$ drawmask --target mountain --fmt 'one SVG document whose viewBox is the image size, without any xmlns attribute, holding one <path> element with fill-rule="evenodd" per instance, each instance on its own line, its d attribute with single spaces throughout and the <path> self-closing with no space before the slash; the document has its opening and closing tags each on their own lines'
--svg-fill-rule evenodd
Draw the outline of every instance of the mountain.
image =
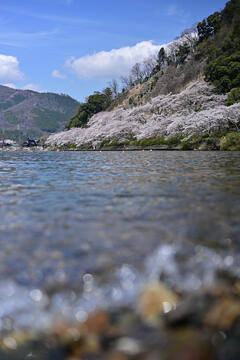
<svg viewBox="0 0 240 360">
<path fill-rule="evenodd" d="M 63 130 L 67 121 L 76 111 L 79 106 L 79 103 L 68 95 L 49 93 L 40 93 L 29 90 L 19 90 L 0 85 L 0 133 L 4 133 L 5 137 L 18 141 L 22 141 L 29 137 L 39 138 L 41 136 Z"/>
</svg>

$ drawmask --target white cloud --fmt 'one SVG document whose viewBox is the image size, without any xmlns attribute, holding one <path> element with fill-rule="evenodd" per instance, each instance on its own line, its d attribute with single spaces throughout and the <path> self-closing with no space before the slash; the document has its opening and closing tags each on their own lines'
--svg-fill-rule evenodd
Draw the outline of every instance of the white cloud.
<svg viewBox="0 0 240 360">
<path fill-rule="evenodd" d="M 41 89 L 40 85 L 32 83 L 29 83 L 22 87 L 23 90 L 28 90 L 37 91 L 37 92 L 41 91 Z"/>
<path fill-rule="evenodd" d="M 59 71 L 55 69 L 54 71 L 53 69 L 51 76 L 52 74 L 52 77 L 60 79 L 64 79 L 67 77 L 65 75 L 60 73 Z"/>
<path fill-rule="evenodd" d="M 156 54 L 159 49 L 165 45 L 154 45 L 152 41 L 143 41 L 131 47 L 129 46 L 109 51 L 102 51 L 91 55 L 87 55 L 79 58 L 72 57 L 67 60 L 65 65 L 73 70 L 77 74 L 79 78 L 96 78 L 106 80 L 128 74 L 132 66 L 137 62 L 141 62 L 148 57 Z"/>
<path fill-rule="evenodd" d="M 32 83 L 27 84 L 20 88 L 15 85 L 16 84 L 10 83 L 2 83 L 1 85 L 12 88 L 13 89 L 30 90 L 34 91 L 41 92 L 42 90 L 40 86 L 40 85 Z"/>
<path fill-rule="evenodd" d="M 5 83 L 1 84 L 1 85 L 12 88 L 12 89 L 16 89 L 16 85 L 12 83 Z"/>
<path fill-rule="evenodd" d="M 16 81 L 23 80 L 23 74 L 19 69 L 19 62 L 17 58 L 13 56 L 8 56 L 6 55 L 0 54 L 0 81 Z"/>
</svg>

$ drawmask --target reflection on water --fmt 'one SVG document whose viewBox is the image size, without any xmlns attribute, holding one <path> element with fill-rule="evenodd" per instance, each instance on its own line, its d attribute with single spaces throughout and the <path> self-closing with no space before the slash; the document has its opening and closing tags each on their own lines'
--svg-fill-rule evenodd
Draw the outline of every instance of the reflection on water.
<svg viewBox="0 0 240 360">
<path fill-rule="evenodd" d="M 80 301 L 79 294 L 89 286 L 87 293 L 91 293 L 91 286 L 97 287 L 100 296 L 118 300 L 135 291 L 137 286 L 153 272 L 160 274 L 164 262 L 166 282 L 182 282 L 181 272 L 193 276 L 185 285 L 178 284 L 179 288 L 203 281 L 207 282 L 212 275 L 208 264 L 214 257 L 213 266 L 230 266 L 236 273 L 239 269 L 240 231 L 239 215 L 240 205 L 240 154 L 220 152 L 39 152 L 7 152 L 1 151 L 0 159 L 0 289 L 13 289 L 19 294 L 18 298 L 23 300 L 22 307 L 27 306 L 26 295 L 29 302 L 45 307 L 46 298 L 42 295 L 46 293 L 51 295 L 56 309 L 64 302 L 66 309 L 72 301 Z M 122 271 L 134 281 L 136 287 L 128 287 L 123 295 L 119 277 Z M 8 306 L 0 298 L 0 303 L 6 305 L 1 314 L 13 312 L 15 303 L 8 300 Z M 83 279 L 87 273 L 94 278 L 94 284 L 90 281 L 87 286 Z M 67 289 L 71 292 L 64 301 L 59 294 Z M 167 253 L 160 252 L 170 248 L 171 261 L 166 262 Z M 119 282 L 114 292 L 114 281 Z M 179 264 L 175 263 L 174 256 L 179 259 Z M 113 296 L 108 296 L 113 290 Z M 159 252 L 163 255 L 156 257 Z M 70 301 L 69 296 L 75 298 Z"/>
</svg>

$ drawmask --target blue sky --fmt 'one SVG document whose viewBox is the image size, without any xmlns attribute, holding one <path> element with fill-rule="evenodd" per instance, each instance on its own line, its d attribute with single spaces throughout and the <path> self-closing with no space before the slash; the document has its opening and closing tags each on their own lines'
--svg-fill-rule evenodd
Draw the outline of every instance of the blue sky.
<svg viewBox="0 0 240 360">
<path fill-rule="evenodd" d="M 114 2 L 109 0 L 10 0 L 6 1 L 0 0 L 0 83 L 18 87 L 68 94 L 81 101 L 95 90 L 100 90 L 106 86 L 110 80 L 126 74 L 133 63 L 156 52 L 160 45 L 170 42 L 186 28 L 214 12 L 223 8 L 226 2 L 222 0 L 183 1 L 143 0 L 123 0 Z"/>
</svg>

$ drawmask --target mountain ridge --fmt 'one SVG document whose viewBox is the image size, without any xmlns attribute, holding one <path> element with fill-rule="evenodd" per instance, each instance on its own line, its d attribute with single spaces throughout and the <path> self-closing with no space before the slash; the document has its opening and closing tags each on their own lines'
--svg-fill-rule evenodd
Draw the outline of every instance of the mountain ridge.
<svg viewBox="0 0 240 360">
<path fill-rule="evenodd" d="M 67 121 L 76 111 L 79 105 L 78 101 L 65 94 L 47 93 L 40 93 L 36 91 L 30 90 L 13 89 L 4 85 L 0 85 L 0 133 L 4 134 L 5 137 L 8 137 L 14 140 L 21 141 L 28 137 L 40 137 L 54 132 L 63 130 Z"/>
</svg>

